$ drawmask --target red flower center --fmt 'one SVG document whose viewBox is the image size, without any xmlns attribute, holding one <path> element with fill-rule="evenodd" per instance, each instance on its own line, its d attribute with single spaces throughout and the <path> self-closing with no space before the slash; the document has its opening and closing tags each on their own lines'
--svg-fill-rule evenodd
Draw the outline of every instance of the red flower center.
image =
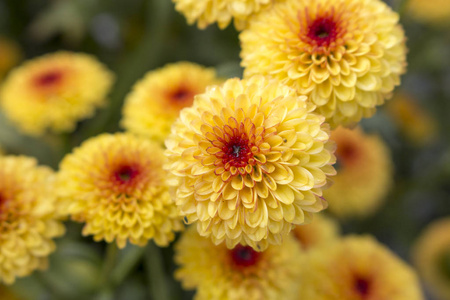
<svg viewBox="0 0 450 300">
<path fill-rule="evenodd" d="M 336 39 L 337 33 L 337 27 L 335 22 L 331 18 L 323 17 L 319 17 L 310 24 L 309 29 L 307 34 L 310 39 L 314 41 L 320 46 L 327 46 Z"/>
<path fill-rule="evenodd" d="M 337 141 L 337 145 L 338 145 L 336 150 L 337 162 L 337 167 L 344 165 L 350 165 L 358 159 L 359 154 L 359 150 L 355 144 L 353 142 L 349 141 Z"/>
<path fill-rule="evenodd" d="M 356 277 L 354 283 L 354 288 L 356 291 L 363 299 L 369 295 L 370 288 L 370 284 L 369 280 L 365 279 L 366 278 Z"/>
<path fill-rule="evenodd" d="M 128 165 L 125 165 L 120 167 L 115 171 L 114 176 L 115 174 L 115 179 L 120 183 L 127 183 L 131 181 L 137 176 L 138 172 L 138 170 L 137 169 L 133 167 Z"/>
<path fill-rule="evenodd" d="M 53 86 L 57 84 L 61 81 L 63 75 L 61 71 L 56 70 L 53 70 L 46 72 L 36 77 L 34 81 L 37 87 L 48 87 Z"/>
<path fill-rule="evenodd" d="M 260 257 L 260 253 L 247 246 L 237 245 L 234 249 L 230 250 L 231 254 L 231 260 L 234 266 L 239 268 L 243 268 L 248 267 L 254 265 L 258 262 Z"/>
<path fill-rule="evenodd" d="M 196 94 L 195 92 L 185 87 L 182 86 L 180 87 L 174 91 L 170 92 L 168 96 L 171 102 L 177 109 L 181 109 L 192 105 L 194 98 Z"/>
<path fill-rule="evenodd" d="M 239 167 L 244 167 L 248 164 L 249 160 L 252 156 L 252 152 L 249 146 L 249 141 L 247 137 L 243 134 L 239 136 L 234 136 L 230 138 L 230 139 L 222 148 L 223 155 L 222 156 L 222 163 L 225 165 L 229 164 L 230 166 Z"/>
</svg>

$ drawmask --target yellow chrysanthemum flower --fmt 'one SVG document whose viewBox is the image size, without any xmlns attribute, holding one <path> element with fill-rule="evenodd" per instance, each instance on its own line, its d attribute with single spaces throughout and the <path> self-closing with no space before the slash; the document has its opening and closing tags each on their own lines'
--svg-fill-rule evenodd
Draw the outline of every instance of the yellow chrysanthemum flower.
<svg viewBox="0 0 450 300">
<path fill-rule="evenodd" d="M 374 114 L 375 107 L 382 104 L 400 82 L 399 76 L 405 71 L 405 63 L 406 50 L 404 33 L 398 22 L 399 16 L 380 0 L 287 0 L 275 3 L 271 9 L 267 9 L 250 20 L 248 28 L 240 34 L 242 65 L 245 69 L 244 76 L 248 77 L 257 74 L 270 75 L 297 89 L 299 93 L 307 95 L 317 107 L 316 111 L 324 116 L 333 128 L 340 124 L 350 125 Z"/>
<path fill-rule="evenodd" d="M 326 203 L 321 197 L 323 188 L 327 183 L 329 175 L 335 175 L 335 170 L 331 165 L 335 162 L 334 145 L 329 140 L 328 126 L 322 116 L 311 113 L 315 106 L 307 102 L 305 96 L 298 96 L 294 90 L 276 81 L 257 76 L 247 80 L 229 79 L 221 86 L 210 86 L 205 93 L 196 96 L 192 107 L 183 110 L 172 128 L 172 132 L 166 141 L 166 153 L 170 162 L 167 167 L 173 176 L 170 184 L 177 188 L 175 201 L 189 224 L 198 220 L 197 227 L 201 236 L 211 236 L 216 245 L 225 240 L 230 249 L 240 242 L 259 250 L 265 249 L 268 244 L 280 244 L 283 236 L 288 234 L 295 224 L 301 224 L 310 220 L 312 214 L 326 208 Z"/>
<path fill-rule="evenodd" d="M 388 113 L 399 128 L 401 132 L 405 135 L 408 140 L 417 145 L 424 145 L 435 139 L 437 135 L 437 125 L 435 120 L 407 94 L 401 93 L 396 95 L 392 101 L 386 106 Z"/>
<path fill-rule="evenodd" d="M 319 246 L 334 240 L 339 236 L 339 226 L 335 220 L 321 213 L 315 215 L 312 222 L 308 224 L 296 226 L 294 230 L 292 230 L 293 235 L 301 245 L 302 249 L 307 250 L 313 249 Z"/>
<path fill-rule="evenodd" d="M 324 191 L 324 197 L 329 203 L 329 210 L 337 216 L 342 218 L 349 217 L 365 217 L 375 212 L 382 204 L 390 188 L 393 181 L 393 168 L 389 150 L 380 137 L 376 135 L 368 135 L 358 128 L 351 130 L 340 127 L 332 132 L 331 139 L 336 142 L 337 147 L 336 151 L 337 163 L 337 174 L 333 179 L 334 183 L 328 190 Z"/>
<path fill-rule="evenodd" d="M 271 299 L 295 299 L 295 292 L 301 267 L 302 254 L 298 244 L 292 237 L 288 236 L 282 245 L 272 245 L 262 252 L 258 252 L 247 246 L 239 245 L 233 249 L 229 249 L 224 245 L 215 246 L 210 239 L 202 238 L 194 228 L 190 227 L 183 235 L 175 247 L 175 262 L 181 266 L 175 271 L 175 276 L 182 284 L 185 289 L 197 289 L 194 299 L 199 300 L 235 300 L 246 299 L 250 300 Z"/>
<path fill-rule="evenodd" d="M 36 159 L 24 157 L 2 156 L 0 160 L 0 281 L 9 284 L 13 283 L 16 277 L 26 276 L 36 269 L 45 269 L 48 263 L 48 255 L 55 250 L 55 245 L 52 239 L 63 235 L 64 227 L 58 219 L 60 213 L 56 211 L 54 189 L 54 174 L 49 168 L 36 165 Z"/>
<path fill-rule="evenodd" d="M 118 248 L 124 248 L 128 240 L 133 244 L 141 246 L 145 245 L 149 239 L 153 239 L 159 246 L 167 246 L 174 238 L 174 232 L 182 229 L 183 225 L 176 208 L 170 196 L 165 182 L 166 174 L 162 167 L 164 159 L 162 147 L 142 138 L 138 138 L 130 134 L 102 134 L 85 142 L 72 153 L 66 156 L 61 163 L 58 175 L 58 193 L 72 219 L 79 222 L 84 222 L 83 235 L 93 235 L 96 241 L 104 240 L 108 242 L 116 241 Z"/>
<path fill-rule="evenodd" d="M 6 116 L 10 118 L 23 132 L 32 135 L 41 135 L 48 129 L 58 132 L 73 130 L 77 121 L 92 116 L 96 108 L 104 104 L 106 95 L 112 83 L 113 76 L 106 68 L 93 57 L 85 54 L 66 52 L 57 52 L 34 59 L 13 70 L 5 81 L 1 93 L 0 104 Z"/>
<path fill-rule="evenodd" d="M 175 9 L 184 15 L 190 25 L 197 22 L 197 26 L 202 30 L 211 24 L 217 22 L 219 28 L 223 29 L 228 26 L 233 18 L 236 30 L 243 30 L 247 24 L 249 18 L 253 15 L 267 7 L 274 1 L 272 0 L 172 0 L 175 4 Z"/>
<path fill-rule="evenodd" d="M 132 92 L 128 95 L 124 103 L 122 124 L 125 129 L 133 133 L 153 139 L 159 142 L 163 142 L 170 132 L 170 127 L 178 116 L 181 109 L 191 106 L 195 95 L 204 92 L 207 86 L 218 83 L 214 69 L 210 68 L 206 68 L 196 64 L 188 62 L 181 62 L 170 64 L 160 69 L 153 71 L 147 73 L 144 78 L 135 85 Z"/>
<path fill-rule="evenodd" d="M 450 299 L 450 217 L 446 217 L 430 224 L 420 236 L 415 245 L 413 251 L 413 259 L 419 273 L 422 277 L 429 288 L 430 292 L 434 294 L 437 300 L 446 300 Z"/>
<path fill-rule="evenodd" d="M 0 81 L 2 81 L 6 73 L 19 62 L 22 56 L 22 52 L 17 44 L 10 40 L 2 37 L 0 37 Z"/>
<path fill-rule="evenodd" d="M 422 22 L 431 24 L 437 26 L 437 27 L 448 26 L 450 25 L 450 2 L 447 0 L 435 0 L 431 1 L 423 0 L 409 0 L 407 3 L 407 8 L 412 17 Z"/>
<path fill-rule="evenodd" d="M 297 299 L 346 300 L 424 300 L 415 272 L 405 263 L 388 249 L 369 236 L 361 237 L 351 236 L 326 245 L 309 252 L 302 267 L 303 271 L 299 286 L 299 294 Z"/>
</svg>

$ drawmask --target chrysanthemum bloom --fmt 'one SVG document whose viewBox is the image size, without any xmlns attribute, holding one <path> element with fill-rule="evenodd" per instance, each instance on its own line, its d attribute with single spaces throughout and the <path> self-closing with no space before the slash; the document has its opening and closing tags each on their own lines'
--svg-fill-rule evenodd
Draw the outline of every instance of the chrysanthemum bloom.
<svg viewBox="0 0 450 300">
<path fill-rule="evenodd" d="M 388 114 L 389 114 L 395 123 L 410 142 L 418 146 L 427 144 L 437 137 L 437 126 L 436 122 L 427 112 L 427 111 L 418 104 L 407 94 L 400 93 L 396 95 L 392 101 L 386 106 Z"/>
<path fill-rule="evenodd" d="M 317 106 L 317 112 L 325 116 L 333 128 L 340 124 L 347 125 L 357 122 L 363 117 L 373 116 L 377 106 L 382 104 L 400 82 L 399 76 L 405 71 L 405 62 L 406 50 L 404 33 L 398 22 L 399 16 L 380 0 L 287 0 L 278 2 L 249 21 L 248 28 L 240 34 L 242 65 L 245 69 L 244 77 L 260 74 L 274 76 L 284 83 L 297 89 L 299 93 L 308 95 L 310 100 Z"/>
<path fill-rule="evenodd" d="M 235 300 L 246 299 L 250 300 L 271 299 L 295 299 L 295 292 L 301 267 L 302 254 L 298 244 L 291 236 L 286 237 L 282 245 L 270 245 L 264 252 L 258 252 L 247 246 L 239 245 L 233 249 L 229 249 L 224 245 L 214 245 L 210 240 L 200 236 L 194 227 L 190 227 L 183 235 L 175 247 L 175 261 L 180 267 L 175 273 L 175 278 L 181 281 L 184 289 L 198 289 L 194 299 L 199 300 Z"/>
<path fill-rule="evenodd" d="M 339 236 L 339 226 L 335 220 L 321 213 L 315 215 L 312 222 L 308 224 L 296 226 L 292 231 L 293 235 L 301 245 L 302 249 L 307 250 L 313 249 L 325 243 L 329 243 L 331 241 L 335 239 Z"/>
<path fill-rule="evenodd" d="M 234 19 L 234 24 L 237 30 L 243 30 L 247 24 L 249 18 L 256 13 L 269 6 L 274 0 L 192 0 L 172 0 L 175 4 L 175 9 L 185 16 L 189 24 L 197 22 L 197 26 L 202 29 L 213 23 L 217 22 L 219 28 L 223 29 L 228 26 L 232 19 Z"/>
<path fill-rule="evenodd" d="M 32 135 L 41 135 L 48 129 L 58 132 L 69 131 L 73 130 L 77 121 L 92 116 L 96 108 L 104 104 L 106 95 L 112 83 L 113 76 L 104 66 L 93 57 L 85 54 L 65 52 L 57 52 L 34 59 L 13 70 L 6 79 L 2 89 L 0 103 L 6 116 L 10 118 L 23 132 Z"/>
<path fill-rule="evenodd" d="M 303 272 L 299 285 L 299 294 L 297 299 L 346 300 L 424 300 L 415 271 L 388 249 L 369 236 L 358 237 L 351 236 L 326 245 L 309 252 L 302 267 Z"/>
<path fill-rule="evenodd" d="M 357 128 L 352 130 L 340 127 L 332 132 L 331 139 L 335 141 L 337 146 L 336 152 L 338 173 L 333 179 L 334 182 L 330 189 L 324 192 L 324 197 L 329 203 L 329 210 L 337 216 L 342 218 L 351 217 L 365 217 L 376 212 L 376 211 L 383 203 L 393 181 L 393 168 L 389 150 L 383 141 L 379 136 L 365 134 L 361 129 Z"/>
<path fill-rule="evenodd" d="M 166 141 L 166 154 L 169 158 L 168 168 L 172 174 L 171 185 L 177 188 L 176 202 L 188 223 L 198 221 L 197 228 L 201 236 L 211 236 L 216 245 L 225 240 L 230 249 L 240 242 L 262 251 L 269 244 L 280 244 L 283 235 L 287 235 L 294 225 L 309 222 L 311 214 L 325 209 L 326 203 L 322 197 L 322 189 L 327 183 L 329 175 L 334 175 L 334 144 L 329 141 L 328 125 L 322 116 L 312 113 L 314 106 L 307 102 L 305 96 L 298 96 L 294 90 L 276 81 L 257 76 L 247 80 L 229 79 L 221 86 L 210 86 L 205 93 L 196 96 L 193 106 L 182 110 L 179 118 L 172 128 L 172 132 Z"/>
<path fill-rule="evenodd" d="M 446 217 L 446 218 L 435 221 L 428 226 L 418 239 L 413 249 L 413 255 L 414 263 L 417 268 L 419 273 L 422 277 L 429 288 L 430 292 L 434 294 L 436 299 L 445 300 L 450 299 L 450 217 Z"/>
<path fill-rule="evenodd" d="M 72 219 L 79 222 L 84 222 L 83 235 L 93 235 L 95 241 L 104 240 L 108 242 L 116 241 L 118 248 L 124 248 L 128 240 L 134 244 L 142 246 L 146 244 L 149 239 L 153 239 L 159 246 L 167 246 L 174 238 L 174 231 L 180 231 L 183 227 L 181 219 L 178 215 L 176 207 L 170 197 L 166 183 L 166 174 L 162 167 L 164 159 L 162 147 L 142 138 L 138 138 L 130 134 L 104 134 L 88 140 L 64 158 L 60 165 L 60 170 L 58 174 L 58 194 Z"/>
<path fill-rule="evenodd" d="M 17 44 L 10 40 L 0 37 L 0 81 L 2 80 L 7 72 L 18 63 L 22 56 L 21 50 Z"/>
<path fill-rule="evenodd" d="M 54 181 L 54 174 L 49 168 L 36 165 L 35 159 L 24 157 L 0 156 L 0 281 L 9 284 L 13 283 L 16 277 L 26 276 L 36 269 L 45 269 L 48 263 L 48 255 L 55 250 L 55 245 L 52 239 L 63 235 L 64 227 L 58 219 L 60 215 L 55 208 Z"/>
<path fill-rule="evenodd" d="M 159 142 L 163 142 L 170 132 L 170 127 L 179 115 L 179 111 L 184 108 L 192 105 L 193 101 L 195 95 L 204 92 L 207 86 L 218 83 L 214 69 L 210 68 L 206 68 L 196 64 L 188 62 L 180 62 L 178 63 L 170 64 L 160 69 L 153 71 L 147 73 L 144 78 L 135 85 L 132 92 L 127 97 L 124 104 L 122 124 L 125 129 L 133 133 L 143 136 L 151 138 Z"/>
<path fill-rule="evenodd" d="M 409 0 L 407 3 L 407 8 L 411 16 L 416 19 L 422 22 L 430 24 L 438 27 L 449 26 L 450 24 L 450 2 L 447 0 L 435 0 L 431 1 L 423 0 Z"/>
</svg>

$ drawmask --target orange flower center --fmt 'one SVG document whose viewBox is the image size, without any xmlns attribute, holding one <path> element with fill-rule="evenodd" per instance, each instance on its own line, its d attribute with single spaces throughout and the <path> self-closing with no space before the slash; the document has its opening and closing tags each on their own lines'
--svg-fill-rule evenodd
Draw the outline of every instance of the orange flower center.
<svg viewBox="0 0 450 300">
<path fill-rule="evenodd" d="M 230 250 L 230 253 L 231 261 L 234 267 L 239 268 L 244 268 L 252 266 L 258 263 L 258 262 L 260 258 L 260 253 L 255 251 L 251 247 L 247 246 L 237 245 L 234 249 Z"/>
<path fill-rule="evenodd" d="M 363 300 L 365 298 L 369 295 L 370 289 L 370 281 L 364 278 L 360 277 L 356 277 L 354 283 L 354 288 L 358 295 L 359 294 Z"/>
<path fill-rule="evenodd" d="M 137 176 L 139 172 L 138 172 L 137 168 L 129 165 L 123 165 L 118 168 L 114 173 L 114 175 L 115 181 L 121 184 L 126 184 L 130 182 Z"/>
<path fill-rule="evenodd" d="M 237 167 L 245 167 L 249 162 L 252 157 L 253 156 L 249 146 L 249 141 L 245 134 L 238 136 L 234 136 L 230 137 L 229 141 L 225 142 L 221 152 L 216 156 L 222 159 L 222 163 L 225 165 Z"/>
<path fill-rule="evenodd" d="M 316 42 L 318 46 L 323 46 L 327 47 L 330 43 L 336 39 L 337 33 L 336 23 L 330 18 L 319 17 L 310 24 L 308 32 L 308 37 Z"/>
<path fill-rule="evenodd" d="M 57 70 L 52 70 L 48 71 L 38 75 L 34 80 L 34 84 L 38 87 L 43 88 L 47 88 L 52 87 L 58 84 L 62 79 L 63 75 L 61 71 Z"/>
<path fill-rule="evenodd" d="M 168 95 L 168 99 L 170 99 L 171 104 L 177 108 L 179 110 L 180 110 L 185 107 L 191 106 L 193 102 L 194 98 L 196 94 L 195 92 L 183 86 L 181 86 L 174 90 L 175 91 L 170 91 Z"/>
<path fill-rule="evenodd" d="M 351 141 L 337 141 L 337 147 L 336 152 L 337 160 L 337 164 L 335 167 L 339 168 L 339 167 L 351 165 L 357 161 L 360 154 L 360 152 L 357 146 Z"/>
</svg>

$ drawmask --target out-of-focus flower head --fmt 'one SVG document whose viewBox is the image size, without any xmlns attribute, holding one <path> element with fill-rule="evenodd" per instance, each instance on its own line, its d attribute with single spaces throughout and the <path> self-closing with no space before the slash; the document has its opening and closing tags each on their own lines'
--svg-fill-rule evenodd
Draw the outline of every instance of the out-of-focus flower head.
<svg viewBox="0 0 450 300">
<path fill-rule="evenodd" d="M 6 79 L 1 91 L 0 104 L 6 116 L 18 126 L 22 132 L 32 135 L 41 135 L 48 129 L 57 132 L 71 131 L 75 128 L 76 122 L 89 117 L 93 115 L 96 108 L 105 104 L 105 98 L 113 81 L 113 76 L 110 71 L 93 57 L 86 54 L 66 52 L 61 51 L 30 60 L 12 71 Z"/>
<path fill-rule="evenodd" d="M 52 239 L 63 235 L 65 229 L 59 220 L 60 212 L 56 210 L 54 188 L 54 174 L 52 170 L 46 167 L 38 166 L 35 159 L 26 157 L 0 156 L 0 283 L 13 284 L 16 278 L 26 276 L 36 269 L 46 269 L 48 262 L 47 256 L 55 250 L 55 244 Z"/>
<path fill-rule="evenodd" d="M 371 237 L 365 236 L 361 237 L 351 236 L 339 240 L 308 252 L 304 263 L 302 276 L 299 282 L 299 294 L 297 299 L 344 300 L 420 300 L 424 299 L 415 273 L 412 268 L 405 263 L 393 253 Z"/>
<path fill-rule="evenodd" d="M 359 127 L 353 130 L 340 127 L 332 132 L 331 139 L 336 142 L 337 174 L 333 179 L 334 183 L 328 190 L 324 191 L 324 197 L 329 203 L 329 210 L 337 216 L 342 218 L 351 217 L 365 217 L 376 212 L 384 201 L 386 196 L 389 191 L 393 181 L 393 166 L 389 150 L 383 141 L 379 136 L 365 134 Z"/>
<path fill-rule="evenodd" d="M 412 17 L 417 20 L 421 22 L 427 23 L 432 25 L 438 27 L 450 26 L 450 2 L 447 0 L 435 0 L 431 1 L 423 0 L 409 0 L 406 5 L 409 12 Z"/>
<path fill-rule="evenodd" d="M 2 81 L 6 73 L 19 62 L 22 56 L 21 50 L 17 44 L 11 40 L 7 39 L 3 37 L 0 37 L 0 81 Z"/>
<path fill-rule="evenodd" d="M 240 243 L 258 250 L 264 250 L 268 244 L 280 244 L 283 236 L 287 235 L 294 225 L 308 222 L 313 214 L 327 207 L 321 196 L 330 176 L 336 174 L 332 165 L 335 161 L 333 143 L 329 142 L 328 124 L 324 123 L 324 117 L 313 113 L 314 105 L 307 102 L 305 96 L 298 96 L 295 90 L 276 81 L 256 76 L 246 80 L 229 79 L 221 86 L 210 86 L 205 93 L 196 96 L 192 107 L 182 110 L 179 119 L 174 123 L 171 134 L 166 140 L 166 154 L 170 160 L 166 167 L 172 174 L 171 185 L 176 187 L 176 202 L 188 224 L 197 221 L 197 228 L 201 236 L 210 236 L 216 245 L 224 241 L 230 249 Z"/>
<path fill-rule="evenodd" d="M 153 71 L 147 73 L 144 78 L 135 85 L 132 92 L 127 97 L 123 109 L 123 115 L 122 124 L 125 129 L 133 133 L 153 139 L 159 142 L 163 142 L 170 132 L 170 127 L 178 116 L 181 109 L 191 106 L 195 95 L 204 92 L 207 86 L 218 83 L 214 69 L 210 68 L 206 68 L 196 64 L 188 62 L 180 62 L 178 63 L 170 64 L 160 69 Z"/>
<path fill-rule="evenodd" d="M 434 140 L 437 134 L 437 125 L 435 120 L 428 114 L 426 110 L 417 103 L 408 95 L 403 93 L 395 94 L 395 98 L 386 105 L 387 111 L 392 119 L 409 141 L 417 145 L 424 145 Z"/>
<path fill-rule="evenodd" d="M 213 23 L 217 22 L 219 28 L 223 29 L 228 26 L 233 18 L 236 29 L 241 30 L 245 28 L 250 17 L 260 11 L 269 6 L 274 0 L 192 0 L 172 0 L 175 4 L 175 9 L 185 16 L 189 24 L 197 22 L 197 26 L 202 29 Z"/>
<path fill-rule="evenodd" d="M 299 93 L 309 95 L 309 100 L 317 106 L 316 111 L 324 116 L 333 128 L 339 125 L 350 125 L 360 121 L 361 117 L 369 117 L 373 115 L 377 106 L 381 105 L 400 82 L 400 75 L 405 72 L 406 60 L 405 34 L 398 22 L 399 16 L 380 0 L 287 0 L 277 2 L 271 7 L 250 20 L 248 28 L 240 34 L 242 65 L 245 69 L 244 77 L 260 74 L 274 76 L 284 83 L 297 89 Z"/>
<path fill-rule="evenodd" d="M 174 231 L 182 230 L 183 226 L 175 205 L 170 197 L 166 183 L 166 174 L 162 167 L 164 159 L 162 147 L 142 138 L 138 138 L 130 134 L 103 134 L 86 141 L 63 159 L 58 176 L 58 194 L 66 211 L 75 221 L 84 222 L 83 235 L 93 235 L 96 241 L 104 240 L 108 242 L 116 242 L 119 248 L 125 247 L 127 241 L 142 246 L 146 244 L 149 239 L 153 239 L 160 246 L 167 246 L 174 238 Z"/>
<path fill-rule="evenodd" d="M 429 225 L 419 237 L 413 249 L 413 255 L 414 263 L 417 268 L 419 273 L 429 288 L 430 291 L 437 299 L 444 300 L 450 299 L 450 216 L 442 219 L 435 221 Z"/>
<path fill-rule="evenodd" d="M 183 235 L 175 247 L 175 261 L 180 267 L 175 273 L 175 277 L 182 282 L 183 287 L 187 289 L 198 289 L 194 299 L 201 300 L 211 300 L 226 299 L 231 300 L 246 299 L 250 300 L 269 299 L 295 299 L 295 292 L 301 268 L 302 254 L 298 244 L 291 236 L 287 236 L 282 245 L 270 245 L 264 252 L 258 252 L 247 246 L 239 245 L 233 249 L 229 249 L 224 245 L 215 246 L 210 240 L 200 236 L 192 226 Z"/>
<path fill-rule="evenodd" d="M 338 223 L 332 218 L 321 213 L 315 215 L 312 222 L 308 224 L 296 226 L 292 232 L 294 236 L 300 244 L 303 250 L 307 250 L 308 251 L 333 240 L 338 238 L 340 229 Z"/>
</svg>

